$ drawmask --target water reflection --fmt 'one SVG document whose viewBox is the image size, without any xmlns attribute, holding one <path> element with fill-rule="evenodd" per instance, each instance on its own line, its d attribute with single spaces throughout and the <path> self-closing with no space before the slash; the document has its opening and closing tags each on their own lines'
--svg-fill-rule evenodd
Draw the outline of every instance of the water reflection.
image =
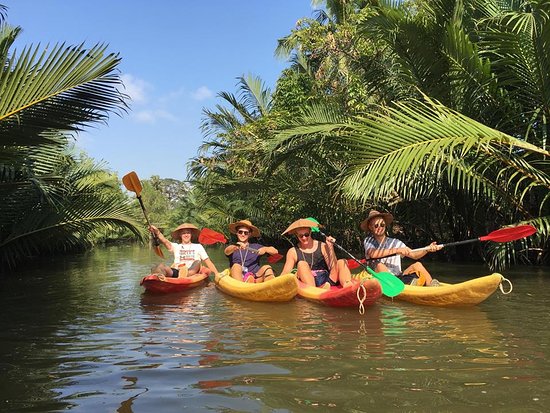
<svg viewBox="0 0 550 413">
<path fill-rule="evenodd" d="M 38 277 L 28 273 L 0 289 L 0 390 L 6 411 L 58 411 L 62 410 L 135 412 L 150 411 L 328 411 L 513 411 L 524 410 L 543 411 L 550 394 L 549 332 L 543 326 L 550 297 L 545 280 L 525 276 L 514 282 L 514 293 L 501 299 L 498 295 L 480 306 L 464 309 L 434 308 L 387 301 L 368 308 L 363 316 L 354 309 L 333 309 L 299 299 L 286 303 L 251 303 L 219 293 L 212 284 L 175 295 L 145 295 L 138 281 L 155 258 L 127 249 L 101 251 L 46 268 Z"/>
</svg>

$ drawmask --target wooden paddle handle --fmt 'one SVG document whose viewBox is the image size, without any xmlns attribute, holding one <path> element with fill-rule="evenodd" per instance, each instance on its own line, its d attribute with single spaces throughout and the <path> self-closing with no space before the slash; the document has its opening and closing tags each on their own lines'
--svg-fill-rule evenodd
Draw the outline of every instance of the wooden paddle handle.
<svg viewBox="0 0 550 413">
<path fill-rule="evenodd" d="M 145 207 L 140 194 L 139 196 L 138 194 L 137 198 L 139 202 L 149 228 L 151 226 Z M 152 233 L 154 245 L 157 246 L 158 246 L 162 243 L 161 242 L 157 235 L 153 233 Z"/>
</svg>

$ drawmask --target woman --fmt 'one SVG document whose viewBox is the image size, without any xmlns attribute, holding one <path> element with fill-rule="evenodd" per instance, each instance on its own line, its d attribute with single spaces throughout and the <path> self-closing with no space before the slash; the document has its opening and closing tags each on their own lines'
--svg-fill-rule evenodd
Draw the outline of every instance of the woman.
<svg viewBox="0 0 550 413">
<path fill-rule="evenodd" d="M 192 242 L 193 238 L 197 239 L 199 232 L 198 228 L 194 225 L 189 223 L 184 223 L 177 227 L 171 234 L 171 238 L 180 242 L 171 242 L 165 238 L 159 229 L 152 225 L 148 228 L 174 256 L 174 261 L 171 268 L 178 270 L 181 276 L 193 275 L 201 271 L 201 262 L 204 262 L 208 270 L 204 268 L 202 272 L 210 270 L 217 274 L 218 271 L 201 244 Z"/>
<path fill-rule="evenodd" d="M 429 245 L 427 250 L 417 251 L 413 251 L 401 241 L 397 239 L 386 236 L 386 228 L 393 222 L 393 216 L 388 213 L 381 213 L 375 210 L 371 210 L 368 216 L 360 225 L 361 229 L 369 234 L 364 240 L 365 257 L 369 266 L 377 272 L 390 272 L 398 277 L 406 284 L 422 286 L 422 285 L 433 286 L 439 285 L 438 281 L 432 278 L 430 274 L 424 266 L 419 262 L 415 262 L 403 271 L 401 269 L 401 256 L 407 257 L 417 260 L 423 257 L 429 252 L 434 252 L 440 250 L 443 246 L 437 246 L 435 242 Z"/>
<path fill-rule="evenodd" d="M 297 238 L 298 242 L 297 246 L 288 250 L 285 263 L 282 274 L 288 273 L 297 265 L 297 278 L 307 285 L 330 289 L 330 287 L 339 285 L 346 286 L 351 282 L 351 274 L 345 259 L 337 260 L 336 257 L 333 244 L 336 240 L 330 236 L 326 237 L 326 242 L 314 240 L 311 236 L 311 229 L 319 225 L 308 219 L 299 219 L 291 224 L 282 234 L 293 233 Z"/>
<path fill-rule="evenodd" d="M 260 257 L 266 253 L 272 255 L 279 253 L 274 247 L 264 246 L 258 243 L 250 243 L 248 239 L 259 237 L 260 233 L 259 229 L 248 220 L 241 220 L 229 225 L 229 231 L 237 236 L 237 241 L 235 245 L 230 245 L 224 249 L 225 255 L 229 257 L 231 276 L 235 279 L 250 283 L 260 283 L 268 280 L 274 278 L 274 271 L 270 265 L 266 265 L 260 266 Z"/>
</svg>

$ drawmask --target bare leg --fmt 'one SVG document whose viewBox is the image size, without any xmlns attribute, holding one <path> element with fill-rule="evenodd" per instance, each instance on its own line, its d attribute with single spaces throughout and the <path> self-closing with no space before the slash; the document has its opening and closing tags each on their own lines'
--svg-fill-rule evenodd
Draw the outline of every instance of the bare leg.
<svg viewBox="0 0 550 413">
<path fill-rule="evenodd" d="M 314 277 L 309 265 L 304 261 L 299 261 L 297 265 L 297 276 L 301 281 L 307 285 L 314 286 L 316 285 Z"/>
<path fill-rule="evenodd" d="M 201 269 L 201 261 L 199 260 L 195 260 L 188 268 L 187 276 L 189 276 L 197 274 Z"/>
<path fill-rule="evenodd" d="M 351 284 L 351 273 L 347 264 L 347 261 L 344 259 L 339 259 L 337 262 L 337 266 L 338 280 L 340 284 L 344 287 L 350 284 Z M 331 275 L 331 280 L 332 278 L 332 273 Z"/>
<path fill-rule="evenodd" d="M 418 284 L 420 285 L 424 285 L 428 286 L 432 283 L 432 278 L 430 274 L 426 268 L 419 262 L 415 262 L 415 263 L 408 267 L 403 273 L 404 274 L 409 274 L 415 272 L 420 276 L 419 280 L 425 279 L 424 280 L 424 284 Z"/>
<path fill-rule="evenodd" d="M 230 273 L 231 277 L 240 281 L 243 281 L 242 266 L 239 264 L 234 264 L 231 266 Z"/>
<path fill-rule="evenodd" d="M 269 265 L 265 265 L 260 268 L 260 269 L 256 275 L 256 279 L 255 282 L 258 283 L 264 282 L 274 278 L 274 273 L 272 267 Z"/>
</svg>

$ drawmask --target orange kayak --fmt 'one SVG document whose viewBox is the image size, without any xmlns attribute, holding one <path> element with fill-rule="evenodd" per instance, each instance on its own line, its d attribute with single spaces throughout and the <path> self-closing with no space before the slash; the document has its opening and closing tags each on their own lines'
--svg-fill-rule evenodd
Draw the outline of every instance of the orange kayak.
<svg viewBox="0 0 550 413">
<path fill-rule="evenodd" d="M 156 275 L 150 275 L 143 277 L 140 283 L 145 289 L 147 291 L 154 293 L 160 293 L 164 294 L 184 291 L 198 286 L 204 283 L 205 279 L 210 275 L 206 271 L 193 275 L 180 278 L 172 278 L 166 277 L 163 281 Z"/>
</svg>

